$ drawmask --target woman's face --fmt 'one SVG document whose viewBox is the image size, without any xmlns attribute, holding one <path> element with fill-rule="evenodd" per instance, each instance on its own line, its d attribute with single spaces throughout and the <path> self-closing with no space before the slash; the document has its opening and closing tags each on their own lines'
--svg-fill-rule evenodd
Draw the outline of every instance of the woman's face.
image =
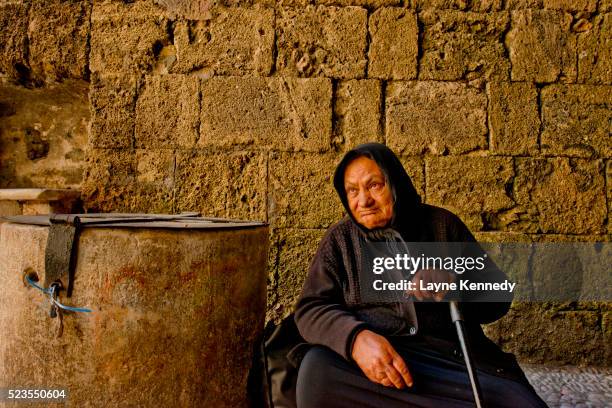
<svg viewBox="0 0 612 408">
<path fill-rule="evenodd" d="M 378 165 L 372 160 L 363 156 L 355 159 L 348 164 L 345 170 L 344 177 L 344 186 L 350 210 L 356 221 L 368 229 L 384 227 L 389 223 L 393 216 L 393 201 L 391 189 Z"/>
</svg>

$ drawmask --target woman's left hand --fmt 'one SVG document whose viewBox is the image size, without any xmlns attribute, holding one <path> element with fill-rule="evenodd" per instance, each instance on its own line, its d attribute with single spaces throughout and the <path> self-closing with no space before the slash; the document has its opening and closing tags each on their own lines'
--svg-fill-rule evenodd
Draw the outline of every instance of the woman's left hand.
<svg viewBox="0 0 612 408">
<path fill-rule="evenodd" d="M 455 274 L 441 269 L 422 269 L 416 272 L 412 280 L 417 287 L 413 290 L 408 290 L 406 294 L 414 296 L 419 301 L 431 299 L 437 301 L 442 301 L 448 292 L 448 289 L 433 290 L 435 289 L 420 289 L 434 286 L 430 284 L 439 283 L 449 284 L 456 281 Z"/>
</svg>

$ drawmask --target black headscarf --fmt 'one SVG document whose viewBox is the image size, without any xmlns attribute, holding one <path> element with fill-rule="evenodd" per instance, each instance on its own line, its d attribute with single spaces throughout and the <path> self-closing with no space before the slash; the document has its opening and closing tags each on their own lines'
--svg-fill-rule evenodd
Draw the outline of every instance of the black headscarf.
<svg viewBox="0 0 612 408">
<path fill-rule="evenodd" d="M 381 234 L 386 235 L 385 231 L 391 229 L 401 233 L 404 239 L 411 239 L 412 232 L 416 233 L 419 218 L 418 214 L 421 206 L 421 199 L 412 182 L 398 158 L 387 146 L 379 143 L 368 143 L 360 145 L 346 153 L 336 169 L 334 176 L 334 186 L 348 214 L 352 219 L 368 237 L 378 240 L 382 238 Z M 389 225 L 379 230 L 369 230 L 355 220 L 349 207 L 344 185 L 344 176 L 347 165 L 355 159 L 364 156 L 376 162 L 391 189 L 394 201 L 393 216 Z"/>
</svg>

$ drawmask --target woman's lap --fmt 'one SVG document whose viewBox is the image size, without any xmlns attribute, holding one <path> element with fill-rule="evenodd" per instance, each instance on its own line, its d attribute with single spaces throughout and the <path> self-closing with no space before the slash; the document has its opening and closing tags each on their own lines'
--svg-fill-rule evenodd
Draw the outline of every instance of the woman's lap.
<svg viewBox="0 0 612 408">
<path fill-rule="evenodd" d="M 413 388 L 400 390 L 383 386 L 372 382 L 366 378 L 358 367 L 326 347 L 314 346 L 305 356 L 300 367 L 297 384 L 297 398 L 298 408 L 324 408 L 328 407 L 343 408 L 356 407 L 375 408 L 440 407 L 474 407 L 468 376 L 463 367 L 420 359 L 411 359 L 409 355 L 404 356 L 414 379 L 415 384 Z M 528 384 L 479 372 L 479 379 L 486 407 L 547 407 Z"/>
</svg>

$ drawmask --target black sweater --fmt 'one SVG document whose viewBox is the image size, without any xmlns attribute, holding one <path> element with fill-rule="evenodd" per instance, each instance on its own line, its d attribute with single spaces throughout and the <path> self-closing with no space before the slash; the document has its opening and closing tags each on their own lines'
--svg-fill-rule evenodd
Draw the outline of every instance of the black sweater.
<svg viewBox="0 0 612 408">
<path fill-rule="evenodd" d="M 295 321 L 302 337 L 309 343 L 325 345 L 350 360 L 353 341 L 358 332 L 366 328 L 382 334 L 402 334 L 404 330 L 402 316 L 397 315 L 397 308 L 392 304 L 386 305 L 386 313 L 381 307 L 363 303 L 360 294 L 361 290 L 358 277 L 362 267 L 358 259 L 365 237 L 362 231 L 350 217 L 346 217 L 330 228 L 321 242 L 311 264 L 295 313 Z M 475 242 L 473 235 L 459 218 L 447 210 L 433 206 L 421 204 L 419 208 L 419 242 Z M 468 332 L 468 336 L 477 350 L 495 351 L 496 347 L 484 336 L 480 324 L 497 320 L 508 311 L 510 303 L 474 303 L 466 302 L 461 304 Z M 456 333 L 451 321 L 447 302 L 433 303 L 417 303 L 415 305 L 419 328 L 416 336 L 436 338 L 454 343 L 456 339 Z M 489 266 L 488 271 L 493 271 L 494 276 L 487 276 L 485 281 L 503 281 L 506 277 L 499 269 Z M 468 276 L 473 281 L 483 281 L 477 276 Z"/>
</svg>

